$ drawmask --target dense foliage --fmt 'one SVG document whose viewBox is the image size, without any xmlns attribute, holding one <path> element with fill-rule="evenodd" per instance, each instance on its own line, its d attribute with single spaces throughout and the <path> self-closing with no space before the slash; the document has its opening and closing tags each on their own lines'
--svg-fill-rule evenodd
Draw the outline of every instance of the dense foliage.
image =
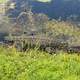
<svg viewBox="0 0 80 80">
<path fill-rule="evenodd" d="M 47 36 L 54 38 L 54 39 L 67 42 L 72 45 L 76 45 L 78 46 L 80 42 L 80 30 L 79 26 L 78 26 L 70 21 L 61 21 L 61 19 L 57 20 L 53 19 L 54 20 L 50 20 L 46 14 L 40 13 L 36 14 L 38 13 L 33 13 L 31 7 L 28 2 L 27 0 L 25 3 L 25 0 L 23 0 L 22 3 L 19 0 L 15 7 L 15 9 L 11 9 L 9 6 L 11 5 L 11 2 L 7 2 L 7 6 L 6 10 L 7 9 L 5 14 L 8 16 L 0 16 L 0 33 L 4 33 L 10 35 L 8 36 L 15 35 L 24 35 L 25 37 L 24 33 L 26 33 L 26 35 L 31 34 L 35 34 L 37 36 L 41 36 L 43 35 L 44 37 Z M 20 9 L 18 10 L 21 10 L 17 16 L 17 13 L 15 18 L 13 15 L 13 13 L 10 13 L 17 9 L 19 7 Z M 19 3 L 21 3 L 21 5 L 18 6 Z M 4 35 L 3 37 L 5 37 Z"/>
<path fill-rule="evenodd" d="M 0 80 L 79 80 L 80 78 L 80 56 L 79 56 L 76 54 L 73 55 L 65 53 L 62 52 L 56 55 L 49 55 L 48 53 L 42 52 L 35 50 L 31 50 L 28 52 L 23 53 L 19 52 L 18 52 L 14 49 L 8 49 L 0 48 Z"/>
<path fill-rule="evenodd" d="M 0 3 L 4 3 L 8 0 L 0 0 Z"/>
<path fill-rule="evenodd" d="M 80 80 L 80 55 L 74 54 L 69 54 L 62 52 L 57 52 L 57 54 L 55 54 L 51 55 L 47 53 L 42 51 L 38 51 L 37 49 L 26 51 L 28 52 L 18 52 L 16 49 L 12 48 L 13 49 L 0 47 L 0 80 Z M 15 36 L 19 36 L 23 35 L 23 40 L 26 35 L 30 36 L 31 33 L 39 37 L 40 36 L 41 38 L 43 34 L 43 38 L 44 37 L 48 36 L 49 38 L 53 38 L 57 41 L 58 40 L 68 42 L 71 44 L 77 45 L 77 47 L 80 43 L 80 28 L 76 26 L 78 25 L 73 24 L 70 22 L 58 20 L 50 20 L 45 14 L 39 13 L 41 14 L 36 14 L 32 13 L 31 9 L 32 8 L 27 5 L 24 5 L 24 0 L 22 4 L 23 5 L 21 9 L 19 16 L 18 14 L 14 19 L 14 16 L 10 16 L 14 13 L 10 14 L 10 13 L 8 14 L 8 10 L 10 11 L 14 10 L 9 8 L 10 3 L 8 3 L 9 5 L 8 4 L 6 15 L 7 15 L 9 16 L 4 16 L 0 15 L 0 39 L 2 42 L 4 38 L 4 41 L 6 37 L 10 37 L 11 39 L 15 34 Z M 0 0 L 1 2 L 4 0 Z M 27 4 L 26 2 L 25 4 Z M 20 0 L 19 1 L 20 3 Z"/>
</svg>

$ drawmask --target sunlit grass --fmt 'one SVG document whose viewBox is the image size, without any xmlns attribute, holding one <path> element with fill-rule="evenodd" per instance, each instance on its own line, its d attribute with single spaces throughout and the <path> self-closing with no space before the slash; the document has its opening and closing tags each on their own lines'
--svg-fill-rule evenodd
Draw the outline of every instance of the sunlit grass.
<svg viewBox="0 0 80 80">
<path fill-rule="evenodd" d="M 70 55 L 72 54 L 63 53 L 59 53 L 56 55 L 51 55 L 47 53 L 35 50 L 31 50 L 27 52 L 21 53 L 22 52 L 18 52 L 14 49 L 6 49 L 0 48 L 0 80 L 80 80 L 80 56 L 79 56 L 76 54 Z"/>
<path fill-rule="evenodd" d="M 0 0 L 0 3 L 4 3 L 10 0 Z"/>
</svg>

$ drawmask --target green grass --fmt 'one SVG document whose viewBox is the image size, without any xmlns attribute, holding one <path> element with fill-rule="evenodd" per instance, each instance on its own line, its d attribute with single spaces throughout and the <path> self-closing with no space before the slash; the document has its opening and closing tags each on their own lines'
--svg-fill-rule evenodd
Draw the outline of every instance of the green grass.
<svg viewBox="0 0 80 80">
<path fill-rule="evenodd" d="M 0 6 L 0 13 L 3 14 L 5 13 L 5 7 L 4 6 Z M 9 0 L 0 0 L 0 4 L 3 4 L 7 2 Z"/>
<path fill-rule="evenodd" d="M 72 54 L 74 55 L 64 53 L 60 53 L 56 55 L 51 55 L 47 53 L 38 51 L 36 50 L 31 50 L 27 52 L 24 53 L 18 52 L 14 49 L 8 49 L 0 48 L 0 80 L 80 80 L 80 56 L 76 55 L 78 54 Z"/>
<path fill-rule="evenodd" d="M 0 0 L 0 3 L 4 3 L 9 0 Z"/>
</svg>

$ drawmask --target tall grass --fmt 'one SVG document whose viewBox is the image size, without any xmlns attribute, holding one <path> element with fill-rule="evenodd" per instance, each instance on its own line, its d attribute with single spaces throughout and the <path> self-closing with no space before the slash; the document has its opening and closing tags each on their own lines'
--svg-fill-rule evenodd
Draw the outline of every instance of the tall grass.
<svg viewBox="0 0 80 80">
<path fill-rule="evenodd" d="M 8 49 L 0 48 L 0 80 L 80 80 L 80 56 L 79 56 L 76 54 L 70 55 L 72 54 L 63 53 L 59 53 L 55 55 L 56 54 L 52 55 L 51 55 L 47 53 L 38 51 L 39 50 L 30 50 L 27 52 L 18 52 L 14 49 Z"/>
<path fill-rule="evenodd" d="M 0 0 L 0 3 L 4 3 L 8 1 L 9 0 Z"/>
</svg>

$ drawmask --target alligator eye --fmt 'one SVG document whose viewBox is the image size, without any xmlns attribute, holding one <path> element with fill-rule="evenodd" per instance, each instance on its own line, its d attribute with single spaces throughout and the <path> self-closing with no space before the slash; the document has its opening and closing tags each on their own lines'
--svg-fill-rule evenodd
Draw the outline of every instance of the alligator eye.
<svg viewBox="0 0 80 80">
<path fill-rule="evenodd" d="M 32 36 L 35 34 L 31 33 Z"/>
<path fill-rule="evenodd" d="M 24 32 L 24 34 L 27 34 L 27 32 Z"/>
</svg>

